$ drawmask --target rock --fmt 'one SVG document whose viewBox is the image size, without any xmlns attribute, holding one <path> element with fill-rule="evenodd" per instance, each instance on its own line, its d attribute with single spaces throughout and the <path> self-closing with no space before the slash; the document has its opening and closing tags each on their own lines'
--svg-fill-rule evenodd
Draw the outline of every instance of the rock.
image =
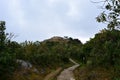
<svg viewBox="0 0 120 80">
<path fill-rule="evenodd" d="M 31 72 L 38 73 L 39 73 L 38 69 L 34 67 L 33 66 L 30 62 L 18 59 L 16 61 L 19 65 L 20 63 L 19 67 L 23 69 L 27 69 L 28 70 L 29 69 L 33 71 Z M 25 74 L 29 74 L 27 73 L 25 72 Z"/>
<path fill-rule="evenodd" d="M 18 59 L 17 60 L 16 62 L 19 63 L 21 67 L 25 69 L 29 69 L 32 68 L 32 64 L 30 62 Z"/>
<path fill-rule="evenodd" d="M 33 72 L 38 73 L 40 72 L 35 68 L 34 67 Z"/>
<path fill-rule="evenodd" d="M 46 72 L 45 69 L 41 69 L 40 73 L 41 72 L 43 74 Z"/>
</svg>

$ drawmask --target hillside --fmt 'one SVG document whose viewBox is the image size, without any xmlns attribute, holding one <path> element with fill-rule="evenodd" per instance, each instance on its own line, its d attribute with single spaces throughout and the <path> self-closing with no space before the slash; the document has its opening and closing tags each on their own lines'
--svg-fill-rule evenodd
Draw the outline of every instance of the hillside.
<svg viewBox="0 0 120 80">
<path fill-rule="evenodd" d="M 84 44 L 78 39 L 76 39 L 69 37 L 60 37 L 56 36 L 41 42 L 39 41 L 34 42 L 30 41 L 27 41 L 20 43 L 11 40 L 10 36 L 11 34 L 6 33 L 5 30 L 6 30 L 4 21 L 3 23 L 2 21 L 0 27 L 0 80 L 42 80 L 49 74 L 53 72 L 57 72 L 57 73 L 63 69 L 67 68 L 73 65 L 69 60 L 69 58 L 71 58 L 81 64 L 81 66 L 74 71 L 74 74 L 76 78 L 76 80 L 119 80 L 120 78 L 120 72 L 119 74 L 120 68 L 120 31 L 117 29 L 104 29 L 97 33 L 94 38 L 92 38 Z"/>
<path fill-rule="evenodd" d="M 95 35 L 95 37 L 91 39 L 91 40 L 84 44 L 84 45 L 81 50 L 81 54 L 83 54 L 85 59 L 81 61 L 83 65 L 83 66 L 80 67 L 74 72 L 76 77 L 76 80 L 119 80 L 120 78 L 120 72 L 119 74 L 120 68 L 120 31 L 118 30 L 107 30 L 105 29 Z"/>
<path fill-rule="evenodd" d="M 46 75 L 59 68 L 60 67 L 64 69 L 64 68 L 72 65 L 69 60 L 69 57 L 72 57 L 73 59 L 78 58 L 80 47 L 82 47 L 82 44 L 80 40 L 71 38 L 72 37 L 68 38 L 58 37 L 53 37 L 49 39 L 42 41 L 43 42 L 37 41 L 35 42 L 27 41 L 20 43 L 19 43 L 15 41 L 11 41 L 11 38 L 8 37 L 12 34 L 5 33 L 5 25 L 3 21 L 3 25 L 1 22 L 1 33 L 3 34 L 0 34 L 0 54 L 0 80 L 35 80 L 33 79 L 38 80 L 40 79 L 43 80 Z"/>
</svg>

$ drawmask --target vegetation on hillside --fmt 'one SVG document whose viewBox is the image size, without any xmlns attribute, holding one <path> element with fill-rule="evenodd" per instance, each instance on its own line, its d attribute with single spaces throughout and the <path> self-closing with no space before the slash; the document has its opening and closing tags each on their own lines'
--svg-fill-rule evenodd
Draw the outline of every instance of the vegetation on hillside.
<svg viewBox="0 0 120 80">
<path fill-rule="evenodd" d="M 83 64 L 84 68 L 81 68 L 81 67 L 77 70 L 75 72 L 77 79 L 77 80 L 81 80 L 80 78 L 85 78 L 83 79 L 82 80 L 86 80 L 86 78 L 88 78 L 87 80 L 106 80 L 104 79 L 111 80 L 120 79 L 120 72 L 119 74 L 120 68 L 120 31 L 118 30 L 102 30 L 102 31 L 96 34 L 94 38 L 91 38 L 91 40 L 84 44 L 81 50 L 81 54 L 84 54 L 84 58 L 86 58 L 82 61 L 81 61 L 84 65 Z M 103 76 L 108 76 L 103 78 L 102 78 Z M 83 73 L 80 72 L 84 71 L 83 72 Z M 79 76 L 82 75 L 84 76 Z M 90 78 L 92 79 L 89 79 Z"/>
<path fill-rule="evenodd" d="M 107 24 L 107 28 L 104 29 L 99 32 L 100 33 L 95 34 L 95 36 L 96 37 L 92 38 L 84 44 L 80 52 L 81 55 L 83 55 L 81 63 L 82 62 L 84 64 L 83 66 L 79 68 L 74 72 L 77 80 L 120 80 L 120 47 L 120 29 L 119 31 L 120 25 L 120 0 L 105 0 L 103 1 L 99 1 L 104 3 L 103 7 L 102 5 L 103 12 L 96 18 L 98 22 L 108 23 Z"/>
<path fill-rule="evenodd" d="M 3 22 L 2 20 L 0 23 L 0 77 L 1 75 L 0 79 L 3 80 L 8 80 L 15 72 L 20 70 L 17 70 L 21 68 L 19 68 L 19 64 L 15 61 L 20 60 L 24 60 L 29 62 L 34 65 L 34 66 L 39 67 L 42 69 L 46 69 L 48 70 L 51 69 L 55 69 L 59 67 L 64 67 L 64 66 L 69 64 L 69 57 L 76 59 L 74 58 L 79 59 L 77 55 L 78 55 L 81 47 L 82 47 L 82 42 L 77 39 L 70 38 L 66 37 L 62 38 L 63 37 L 54 37 L 50 39 L 46 40 L 42 42 L 36 41 L 37 42 L 26 41 L 22 43 L 14 42 L 16 41 L 11 41 L 9 37 L 11 36 L 7 33 L 5 33 L 5 29 L 6 29 L 4 20 Z M 47 71 L 48 73 L 50 72 L 48 71 Z M 48 69 L 46 68 L 50 68 Z M 21 79 L 23 79 L 22 77 Z"/>
<path fill-rule="evenodd" d="M 8 39 L 10 38 L 7 38 L 9 34 L 7 33 L 5 33 L 5 28 L 6 30 L 5 23 L 6 22 L 2 21 L 0 23 L 0 79 L 2 80 L 6 80 L 7 77 L 11 75 L 12 75 L 12 73 L 15 69 L 16 64 L 15 63 L 15 49 L 18 47 L 14 46 L 14 42 L 12 42 Z M 5 75 L 7 76 L 4 76 Z"/>
<path fill-rule="evenodd" d="M 40 78 L 39 75 L 45 76 L 46 74 L 50 73 L 50 69 L 55 69 L 59 67 L 63 67 L 69 64 L 69 58 L 72 58 L 82 63 L 82 67 L 78 68 L 75 72 L 76 79 L 79 80 L 119 80 L 120 78 L 120 29 L 119 31 L 120 25 L 120 0 L 105 0 L 104 3 L 104 7 L 103 5 L 104 11 L 96 18 L 98 22 L 108 23 L 107 24 L 107 28 L 104 29 L 97 33 L 94 38 L 92 38 L 84 44 L 82 44 L 80 40 L 71 38 L 72 37 L 54 37 L 41 42 L 39 41 L 34 42 L 30 41 L 26 41 L 21 43 L 19 43 L 15 41 L 11 41 L 11 34 L 9 34 L 5 32 L 6 27 L 4 21 L 0 21 L 0 80 L 16 80 L 16 75 L 20 79 L 27 80 L 31 76 L 35 76 L 33 77 L 38 78 L 43 79 L 42 77 Z M 27 61 L 34 65 L 34 67 L 37 67 L 39 71 L 45 72 L 47 73 L 41 74 L 43 73 L 39 74 L 34 73 L 30 74 L 32 70 L 26 70 L 27 74 L 26 75 L 25 71 L 19 68 L 19 64 L 17 63 L 17 59 Z M 19 74 L 20 76 L 22 72 L 22 76 L 19 77 Z M 32 77 L 31 77 L 32 80 L 34 78 Z"/>
</svg>

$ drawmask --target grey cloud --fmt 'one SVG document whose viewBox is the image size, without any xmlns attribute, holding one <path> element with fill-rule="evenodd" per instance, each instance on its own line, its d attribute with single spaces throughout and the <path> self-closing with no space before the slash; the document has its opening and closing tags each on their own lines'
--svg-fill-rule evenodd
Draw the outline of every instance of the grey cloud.
<svg viewBox="0 0 120 80">
<path fill-rule="evenodd" d="M 59 36 L 66 36 L 77 37 L 83 41 L 84 42 L 87 40 L 97 32 L 97 31 L 102 28 L 96 27 L 99 25 L 95 22 L 95 18 L 96 16 L 99 12 L 96 7 L 97 6 L 92 5 L 89 0 L 49 0 L 12 0 L 11 2 L 8 0 L 2 0 L 2 4 L 1 2 L 2 7 L 0 7 L 1 16 L 7 16 L 3 18 L 3 17 L 1 19 L 7 20 L 8 31 L 10 31 L 18 34 L 19 36 L 15 40 L 19 41 L 30 40 L 42 40 L 48 38 L 46 37 Z"/>
</svg>

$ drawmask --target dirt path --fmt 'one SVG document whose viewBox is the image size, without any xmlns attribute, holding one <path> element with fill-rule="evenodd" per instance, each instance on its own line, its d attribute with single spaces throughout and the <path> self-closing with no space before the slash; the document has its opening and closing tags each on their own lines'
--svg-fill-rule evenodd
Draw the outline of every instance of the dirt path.
<svg viewBox="0 0 120 80">
<path fill-rule="evenodd" d="M 57 80 L 76 80 L 74 79 L 73 70 L 75 69 L 80 65 L 73 60 L 72 59 L 68 59 L 76 65 L 73 66 L 63 70 L 59 76 L 58 75 Z"/>
<path fill-rule="evenodd" d="M 62 69 L 63 68 L 58 68 L 58 69 L 51 73 L 46 76 L 44 80 L 52 80 Z"/>
</svg>

